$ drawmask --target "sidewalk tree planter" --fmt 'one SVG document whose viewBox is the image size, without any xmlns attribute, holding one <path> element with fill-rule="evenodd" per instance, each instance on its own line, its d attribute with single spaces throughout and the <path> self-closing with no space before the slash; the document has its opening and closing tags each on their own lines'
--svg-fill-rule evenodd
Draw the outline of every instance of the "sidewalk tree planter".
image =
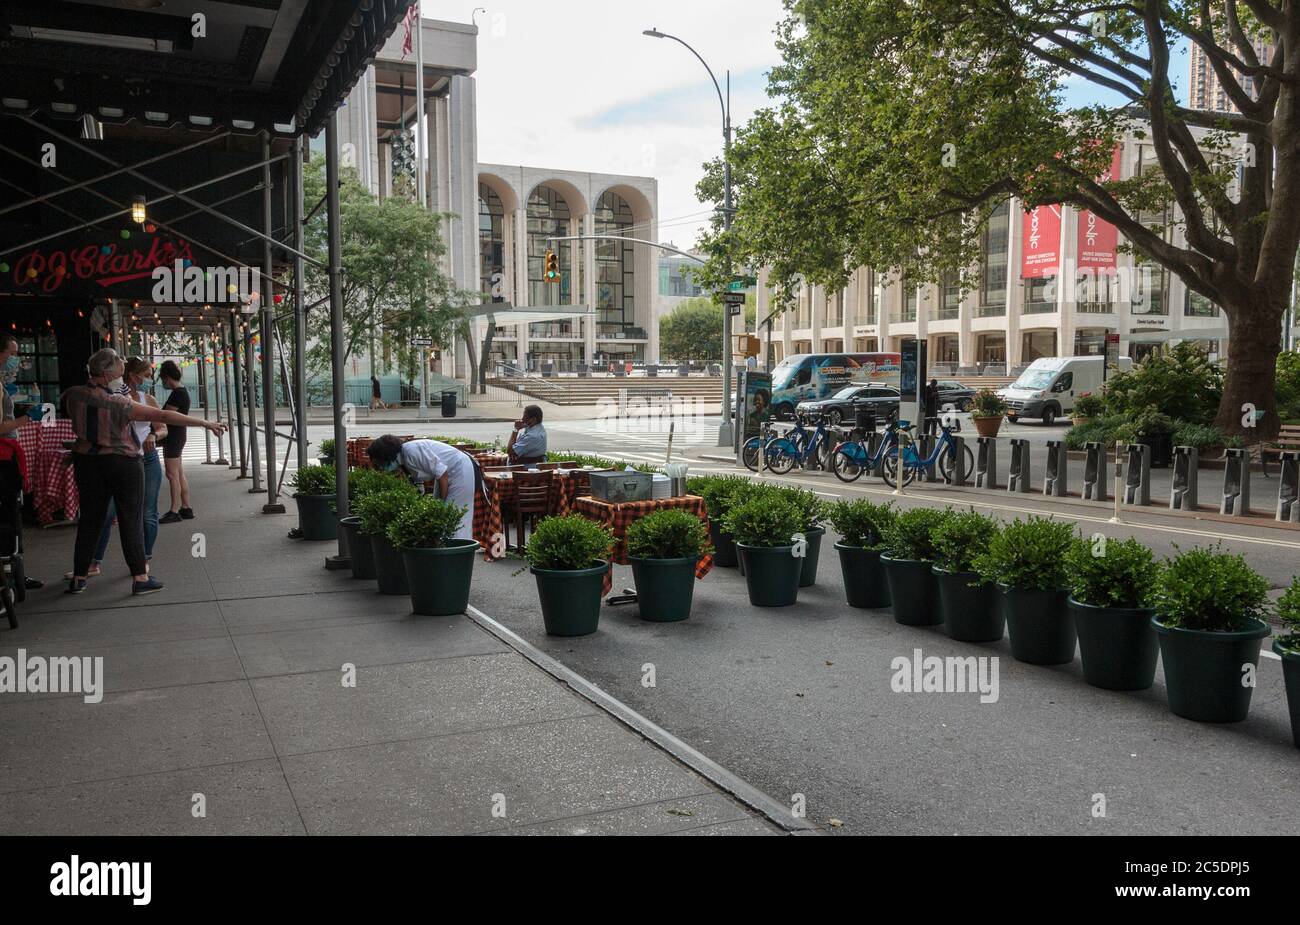
<svg viewBox="0 0 1300 925">
<path fill-rule="evenodd" d="M 339 519 L 339 529 L 345 534 L 353 578 L 361 580 L 372 580 L 376 578 L 373 553 L 370 536 L 362 531 L 360 517 L 356 515 L 357 508 L 369 494 L 398 484 L 398 478 L 372 469 L 352 468 L 348 472 L 349 490 L 353 515 Z"/>
<path fill-rule="evenodd" d="M 936 581 L 941 613 L 947 634 L 955 640 L 978 643 L 997 642 L 1004 636 L 1005 622 L 1000 605 L 995 584 L 981 576 L 974 568 L 974 558 L 986 551 L 1000 529 L 999 521 L 971 510 L 954 513 L 934 530 L 933 539 L 935 562 L 932 570 Z"/>
<path fill-rule="evenodd" d="M 1005 619 L 1013 658 L 1030 664 L 1049 665 L 1065 664 L 1073 660 L 1077 639 L 1074 621 L 1066 605 L 1065 557 L 1074 540 L 1071 524 L 1042 518 L 1031 517 L 1024 521 L 1018 519 L 993 537 L 986 552 L 976 557 L 973 567 L 987 580 L 999 584 L 1001 608 Z"/>
<path fill-rule="evenodd" d="M 354 509 L 361 522 L 360 538 L 371 554 L 373 571 L 381 594 L 407 596 L 410 592 L 403 558 L 387 538 L 386 532 L 389 525 L 394 522 L 406 507 L 421 497 L 414 486 L 402 479 L 392 478 L 392 484 L 379 490 L 373 491 L 358 499 Z"/>
<path fill-rule="evenodd" d="M 700 559 L 708 549 L 708 531 L 704 523 L 694 514 L 679 510 L 664 510 L 649 515 L 634 522 L 627 530 L 627 550 L 636 588 L 641 619 L 653 622 L 675 622 L 687 619 L 690 614 L 696 577 L 695 572 Z"/>
<path fill-rule="evenodd" d="M 1158 642 L 1151 622 L 1155 612 L 1150 604 L 1159 568 L 1150 549 L 1135 539 L 1118 540 L 1098 537 L 1075 539 L 1066 558 L 1066 573 L 1070 594 L 1068 606 L 1075 623 L 1084 675 L 1089 684 L 1105 689 L 1125 691 L 1149 689 L 1153 684 L 1158 656 Z"/>
<path fill-rule="evenodd" d="M 1104 413 L 1104 402 L 1100 395 L 1090 392 L 1085 392 L 1076 399 L 1072 414 L 1072 426 L 1081 426 Z"/>
<path fill-rule="evenodd" d="M 335 510 L 336 497 L 335 470 L 333 466 L 309 466 L 298 469 L 290 478 L 299 515 L 299 529 L 304 539 L 311 541 L 336 540 L 338 536 L 337 516 Z"/>
<path fill-rule="evenodd" d="M 890 606 L 891 601 L 887 579 L 880 560 L 884 534 L 892 526 L 897 515 L 891 503 L 878 504 L 865 500 L 837 502 L 830 507 L 829 518 L 832 526 L 842 539 L 834 545 L 838 552 L 848 605 L 857 608 L 882 608 Z"/>
<path fill-rule="evenodd" d="M 465 508 L 429 495 L 422 495 L 408 503 L 386 530 L 386 539 L 401 553 L 414 614 L 428 616 L 448 616 L 464 613 L 467 608 L 474 563 L 479 547 L 476 540 L 454 538 L 464 516 Z"/>
<path fill-rule="evenodd" d="M 794 538 L 801 532 L 803 522 L 800 509 L 788 499 L 775 492 L 762 492 L 755 497 L 731 509 L 723 519 L 724 530 L 734 537 L 737 550 L 744 563 L 744 573 L 751 605 L 761 607 L 779 607 L 792 605 L 797 601 L 804 549 Z"/>
<path fill-rule="evenodd" d="M 1274 652 L 1281 657 L 1294 744 L 1300 749 L 1300 579 L 1295 579 L 1277 603 L 1277 614 L 1285 632 L 1275 639 L 1272 647 Z"/>
<path fill-rule="evenodd" d="M 935 559 L 934 531 L 951 516 L 951 511 L 931 508 L 915 508 L 899 514 L 885 533 L 881 560 L 887 577 L 895 622 L 912 626 L 929 626 L 942 624 L 936 583 L 931 570 Z"/>
<path fill-rule="evenodd" d="M 612 532 L 606 527 L 575 514 L 562 517 L 549 517 L 542 520 L 530 537 L 525 553 L 536 581 L 545 629 L 548 635 L 567 637 L 589 635 L 598 629 L 604 577 L 609 568 L 609 556 L 614 542 Z"/>
<path fill-rule="evenodd" d="M 978 391 L 972 399 L 970 413 L 978 435 L 984 437 L 996 437 L 1000 429 L 1002 421 L 1007 409 L 1006 403 L 990 389 L 985 388 Z"/>
<path fill-rule="evenodd" d="M 322 465 L 335 465 L 336 460 L 335 447 L 335 442 L 333 438 L 328 438 L 320 441 L 318 459 Z"/>
<path fill-rule="evenodd" d="M 1266 621 L 1268 582 L 1252 570 L 1242 556 L 1222 552 L 1221 546 L 1187 550 L 1170 559 L 1156 580 L 1153 602 L 1156 612 L 1152 622 L 1158 636 L 1170 709 L 1178 716 L 1202 722 L 1229 723 L 1244 720 L 1249 711 L 1254 676 L 1260 656 L 1261 640 L 1271 632 Z"/>
<path fill-rule="evenodd" d="M 754 487 L 750 480 L 739 476 L 707 476 L 688 479 L 687 492 L 702 497 L 705 502 L 709 525 L 709 536 L 714 552 L 714 565 L 734 568 L 739 565 L 738 557 L 733 538 L 723 528 L 722 523 L 727 513 L 736 502 L 744 499 L 743 494 L 749 493 Z"/>
</svg>

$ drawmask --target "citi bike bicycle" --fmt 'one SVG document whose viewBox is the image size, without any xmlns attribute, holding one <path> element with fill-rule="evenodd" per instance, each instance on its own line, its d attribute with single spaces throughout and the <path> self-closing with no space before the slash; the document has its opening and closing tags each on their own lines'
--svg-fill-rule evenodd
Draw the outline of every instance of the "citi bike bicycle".
<svg viewBox="0 0 1300 925">
<path fill-rule="evenodd" d="M 923 472 L 936 464 L 945 482 L 951 484 L 959 472 L 972 472 L 974 468 L 974 454 L 969 446 L 964 446 L 964 458 L 960 470 L 956 439 L 952 435 L 960 429 L 956 422 L 941 422 L 941 435 L 930 453 L 925 457 L 921 457 L 917 450 L 914 434 L 915 426 L 905 421 L 898 421 L 896 430 L 901 433 L 899 451 L 885 457 L 882 471 L 884 483 L 896 488 L 901 466 L 902 485 L 909 485 Z"/>
<path fill-rule="evenodd" d="M 870 436 L 865 434 L 861 440 L 851 440 L 840 444 L 833 453 L 831 463 L 832 470 L 841 481 L 848 483 L 854 482 L 865 472 L 869 472 L 881 467 L 884 460 L 891 457 L 897 460 L 898 446 L 898 414 L 896 410 L 889 413 L 881 440 L 874 452 L 869 451 Z"/>
</svg>

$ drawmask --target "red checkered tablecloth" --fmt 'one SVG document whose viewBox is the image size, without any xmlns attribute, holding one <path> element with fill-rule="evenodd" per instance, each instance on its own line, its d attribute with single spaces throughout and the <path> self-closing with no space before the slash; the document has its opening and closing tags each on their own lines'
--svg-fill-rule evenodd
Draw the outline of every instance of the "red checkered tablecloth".
<svg viewBox="0 0 1300 925">
<path fill-rule="evenodd" d="M 70 420 L 65 418 L 39 423 L 33 422 L 18 429 L 14 436 L 22 446 L 28 461 L 28 478 L 24 490 L 32 495 L 34 508 L 41 524 L 53 523 L 55 513 L 62 510 L 66 519 L 75 519 L 79 511 L 79 497 L 71 464 L 71 453 L 62 445 L 76 439 Z"/>
<path fill-rule="evenodd" d="M 566 474 L 577 470 L 554 470 L 549 501 L 549 513 L 562 516 L 571 512 L 580 487 L 579 481 Z M 484 482 L 493 503 L 499 512 L 505 512 L 512 507 L 515 496 L 515 485 L 512 474 L 502 473 L 484 473 Z"/>
<path fill-rule="evenodd" d="M 691 495 L 654 500 L 613 504 L 588 497 L 577 498 L 573 504 L 573 511 L 597 522 L 611 527 L 615 538 L 615 544 L 611 560 L 619 564 L 628 564 L 626 537 L 628 527 L 638 519 L 661 510 L 684 510 L 694 514 L 707 524 L 706 506 L 703 498 Z M 713 568 L 713 557 L 711 551 L 700 559 L 696 569 L 696 579 L 703 579 Z M 608 593 L 612 586 L 612 574 L 606 573 L 603 593 Z"/>
</svg>

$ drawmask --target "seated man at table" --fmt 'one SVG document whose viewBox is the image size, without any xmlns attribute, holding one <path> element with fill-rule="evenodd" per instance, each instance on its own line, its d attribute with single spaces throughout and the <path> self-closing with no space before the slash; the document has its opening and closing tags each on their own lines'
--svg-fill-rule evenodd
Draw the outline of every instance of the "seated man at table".
<svg viewBox="0 0 1300 925">
<path fill-rule="evenodd" d="M 547 445 L 547 433 L 542 425 L 543 415 L 542 409 L 536 405 L 530 405 L 524 408 L 522 418 L 514 424 L 515 430 L 510 436 L 507 449 L 511 463 L 516 464 L 540 463 L 546 461 Z"/>
<path fill-rule="evenodd" d="M 376 469 L 389 472 L 402 472 L 421 485 L 432 480 L 437 483 L 439 496 L 466 510 L 453 539 L 471 539 L 473 527 L 474 493 L 481 487 L 481 472 L 472 457 L 448 444 L 429 439 L 421 439 L 404 442 L 394 435 L 383 435 L 368 446 L 367 453 Z"/>
</svg>

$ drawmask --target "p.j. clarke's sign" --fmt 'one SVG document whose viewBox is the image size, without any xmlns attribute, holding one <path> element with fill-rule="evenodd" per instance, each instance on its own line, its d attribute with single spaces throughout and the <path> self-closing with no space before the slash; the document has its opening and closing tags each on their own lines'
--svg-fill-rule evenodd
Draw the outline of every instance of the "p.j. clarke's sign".
<svg viewBox="0 0 1300 925">
<path fill-rule="evenodd" d="M 51 295 L 141 297 L 164 303 L 246 303 L 256 291 L 258 272 L 248 267 L 218 266 L 199 266 L 192 243 L 186 240 L 157 236 L 144 243 L 85 244 L 65 249 L 33 249 L 15 259 L 5 276 L 15 289 L 33 291 Z"/>
</svg>

